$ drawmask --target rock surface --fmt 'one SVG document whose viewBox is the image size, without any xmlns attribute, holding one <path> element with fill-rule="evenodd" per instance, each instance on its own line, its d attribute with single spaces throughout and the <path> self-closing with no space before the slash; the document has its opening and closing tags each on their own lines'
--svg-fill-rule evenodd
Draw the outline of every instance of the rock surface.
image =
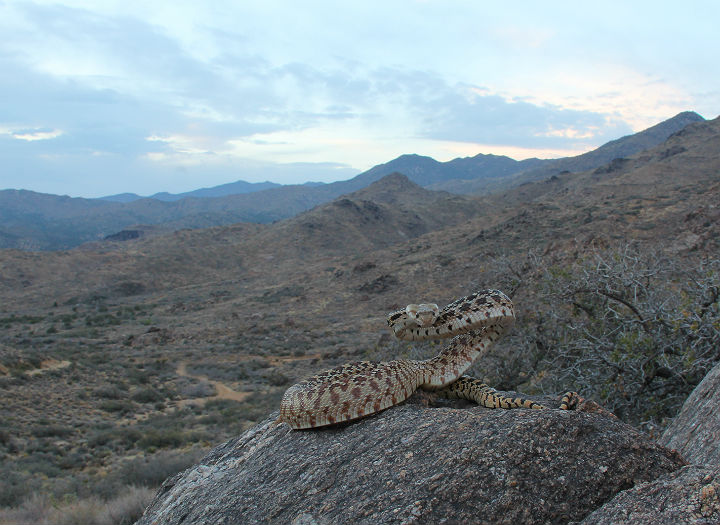
<svg viewBox="0 0 720 525">
<path fill-rule="evenodd" d="M 583 520 L 581 525 L 640 525 L 715 524 L 720 523 L 720 467 L 704 467 L 689 465 L 651 482 L 641 484 L 620 493 L 602 507 Z"/>
<path fill-rule="evenodd" d="M 586 403 L 584 410 L 492 410 L 480 408 L 422 407 L 415 396 L 407 403 L 353 423 L 307 431 L 292 431 L 286 424 L 276 425 L 273 417 L 210 452 L 198 465 L 166 481 L 138 524 L 192 524 L 279 523 L 312 524 L 359 523 L 375 524 L 394 523 L 564 523 L 580 520 L 625 489 L 675 471 L 685 463 L 677 454 L 657 445 L 636 430 Z"/>
<path fill-rule="evenodd" d="M 720 363 L 710 371 L 699 385 L 695 388 L 686 401 L 678 414 L 664 433 L 659 441 L 665 447 L 677 450 L 690 463 L 701 465 L 720 465 Z"/>
</svg>

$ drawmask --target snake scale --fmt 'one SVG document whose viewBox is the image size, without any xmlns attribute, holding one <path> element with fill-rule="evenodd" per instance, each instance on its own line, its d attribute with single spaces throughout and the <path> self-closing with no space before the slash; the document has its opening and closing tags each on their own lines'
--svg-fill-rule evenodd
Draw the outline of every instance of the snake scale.
<svg viewBox="0 0 720 525">
<path fill-rule="evenodd" d="M 509 330 L 515 319 L 513 303 L 505 294 L 497 290 L 483 290 L 452 302 L 441 310 L 434 304 L 410 304 L 405 309 L 388 314 L 387 322 L 396 337 L 403 340 L 452 339 L 435 357 L 425 360 L 396 360 L 378 363 L 365 361 L 348 363 L 316 375 L 290 387 L 283 396 L 278 422 L 285 422 L 295 429 L 313 428 L 361 418 L 402 402 L 417 389 L 433 390 L 447 398 L 464 398 L 490 408 L 519 408 L 542 409 L 546 407 L 528 399 L 506 397 L 478 380 L 462 375 L 466 370 Z M 570 392 L 563 397 L 560 408 L 569 409 L 574 407 L 578 399 L 576 393 Z"/>
</svg>

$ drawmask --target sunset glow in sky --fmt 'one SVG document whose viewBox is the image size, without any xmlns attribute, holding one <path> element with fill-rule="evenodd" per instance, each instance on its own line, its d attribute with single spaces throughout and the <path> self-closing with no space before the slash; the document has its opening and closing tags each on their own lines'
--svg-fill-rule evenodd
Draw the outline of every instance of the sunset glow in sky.
<svg viewBox="0 0 720 525">
<path fill-rule="evenodd" d="M 180 192 L 239 180 L 289 182 L 342 180 L 407 152 L 444 160 L 483 153 L 505 154 L 516 159 L 576 155 L 690 109 L 712 119 L 720 113 L 720 40 L 717 36 L 720 2 L 605 2 L 593 5 L 574 2 L 515 2 L 511 4 L 454 0 L 336 2 L 322 1 L 62 1 L 0 1 L 0 187 L 90 197 L 130 192 L 146 195 L 161 191 Z"/>
</svg>

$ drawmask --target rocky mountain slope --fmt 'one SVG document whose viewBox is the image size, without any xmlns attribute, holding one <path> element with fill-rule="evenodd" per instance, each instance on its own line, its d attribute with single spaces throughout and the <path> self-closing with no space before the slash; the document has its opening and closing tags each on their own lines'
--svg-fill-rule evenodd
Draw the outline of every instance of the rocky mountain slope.
<svg viewBox="0 0 720 525">
<path fill-rule="evenodd" d="M 440 186 L 449 181 L 466 180 L 491 180 L 502 179 L 516 173 L 538 167 L 552 161 L 537 159 L 528 159 L 521 161 L 517 161 L 508 157 L 489 154 L 479 154 L 473 157 L 457 158 L 447 162 L 440 162 L 430 157 L 415 155 L 403 155 L 387 163 L 381 164 L 355 177 L 354 180 L 366 184 L 393 172 L 400 172 L 407 175 L 413 182 L 425 187 L 432 187 L 438 185 L 432 189 L 445 189 Z"/>
<path fill-rule="evenodd" d="M 463 223 L 480 212 L 482 206 L 477 200 L 447 193 L 426 190 L 411 181 L 404 174 L 394 173 L 372 183 L 367 187 L 300 214 L 292 220 L 283 222 L 269 230 L 265 238 L 268 245 L 282 245 L 283 241 L 291 240 L 302 254 L 308 251 L 344 254 L 387 247 L 418 237 L 426 233 Z M 268 240 L 271 235 L 274 239 Z"/>
<path fill-rule="evenodd" d="M 62 249 L 101 239 L 127 229 L 151 234 L 155 230 L 170 231 L 186 228 L 201 228 L 238 222 L 268 223 L 292 216 L 345 194 L 362 188 L 390 173 L 401 172 L 417 184 L 438 190 L 446 189 L 458 193 L 474 193 L 513 186 L 527 180 L 535 180 L 549 174 L 596 168 L 621 155 L 627 155 L 661 142 L 673 132 L 681 129 L 690 122 L 703 120 L 698 114 L 686 112 L 640 133 L 614 141 L 596 150 L 574 158 L 549 161 L 534 159 L 519 162 L 505 157 L 482 155 L 440 163 L 428 157 L 406 155 L 372 169 L 349 180 L 319 185 L 289 185 L 260 191 L 216 197 L 207 197 L 217 192 L 225 193 L 227 188 L 221 187 L 193 192 L 178 201 L 175 196 L 134 200 L 126 196 L 108 200 L 74 198 L 40 194 L 28 191 L 0 190 L 0 248 L 16 248 L 30 250 Z"/>
<path fill-rule="evenodd" d="M 540 180 L 566 172 L 575 173 L 595 169 L 616 159 L 631 156 L 662 143 L 672 135 L 690 124 L 705 121 L 698 113 L 687 111 L 640 132 L 611 141 L 594 150 L 577 156 L 545 161 L 536 166 L 519 169 L 505 178 L 485 180 L 476 178 L 466 181 L 450 180 L 438 181 L 430 186 L 431 189 L 442 190 L 465 194 L 476 194 L 505 189 L 527 182 Z"/>
</svg>

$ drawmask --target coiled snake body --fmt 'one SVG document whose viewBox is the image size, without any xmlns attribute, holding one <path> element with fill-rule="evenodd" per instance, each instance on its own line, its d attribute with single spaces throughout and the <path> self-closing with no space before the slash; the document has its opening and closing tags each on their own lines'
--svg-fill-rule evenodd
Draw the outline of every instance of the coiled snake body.
<svg viewBox="0 0 720 525">
<path fill-rule="evenodd" d="M 541 409 L 546 407 L 528 399 L 505 397 L 478 380 L 461 375 L 494 343 L 508 331 L 515 319 L 513 304 L 505 294 L 496 290 L 484 290 L 458 300 L 440 310 L 436 304 L 412 304 L 388 315 L 387 321 L 395 336 L 404 340 L 454 338 L 434 357 L 423 361 L 409 360 L 397 360 L 377 363 L 365 361 L 348 363 L 314 376 L 291 387 L 285 392 L 281 404 L 279 422 L 287 422 L 293 429 L 314 428 L 359 418 L 379 411 L 404 401 L 418 388 L 437 391 L 441 396 L 464 398 L 490 408 L 523 408 Z M 577 403 L 576 393 L 566 393 L 559 408 L 568 409 Z"/>
</svg>

